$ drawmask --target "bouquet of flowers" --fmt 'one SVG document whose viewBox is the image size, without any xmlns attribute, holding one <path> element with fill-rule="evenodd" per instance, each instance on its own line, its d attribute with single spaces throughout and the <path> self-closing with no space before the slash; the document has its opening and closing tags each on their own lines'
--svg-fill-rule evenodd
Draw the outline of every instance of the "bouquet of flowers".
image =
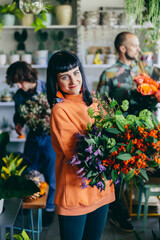
<svg viewBox="0 0 160 240">
<path fill-rule="evenodd" d="M 20 106 L 20 114 L 25 120 L 26 124 L 29 128 L 30 129 L 37 132 L 46 132 L 48 135 L 50 132 L 50 115 L 51 111 L 47 100 L 46 94 L 40 93 L 38 95 L 34 95 L 32 100 L 28 100 L 26 103 L 26 104 Z"/>
<path fill-rule="evenodd" d="M 115 184 L 120 175 L 121 181 L 125 180 L 127 184 L 132 178 L 136 185 L 138 180 L 140 181 L 144 179 L 148 180 L 147 169 L 150 167 L 160 167 L 160 126 L 154 114 L 146 109 L 142 110 L 139 114 L 139 116 L 131 115 L 124 117 L 122 110 L 126 111 L 128 107 L 129 102 L 125 99 L 120 107 L 117 102 L 118 101 L 108 99 L 108 102 L 100 100 L 94 100 L 98 102 L 98 113 L 91 108 L 89 108 L 88 113 L 91 118 L 94 118 L 94 124 L 88 124 L 87 129 L 82 133 L 78 133 L 77 138 L 77 152 L 69 162 L 73 166 L 78 166 L 77 175 L 82 178 L 82 188 L 89 186 L 95 186 L 102 191 L 105 189 L 105 180 L 112 179 Z"/>
<path fill-rule="evenodd" d="M 160 83 L 154 80 L 146 74 L 144 73 L 143 73 L 136 77 L 135 77 L 134 81 L 136 84 L 136 89 L 129 91 L 129 103 L 130 101 L 129 113 L 132 113 L 138 115 L 140 111 L 146 108 L 151 111 L 154 112 L 158 109 L 157 108 L 156 106 L 159 101 L 160 103 Z"/>
</svg>

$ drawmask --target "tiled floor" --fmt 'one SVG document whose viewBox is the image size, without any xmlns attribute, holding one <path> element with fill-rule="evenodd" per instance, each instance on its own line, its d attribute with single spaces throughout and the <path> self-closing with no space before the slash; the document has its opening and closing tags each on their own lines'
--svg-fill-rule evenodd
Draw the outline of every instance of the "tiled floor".
<svg viewBox="0 0 160 240">
<path fill-rule="evenodd" d="M 114 227 L 112 224 L 110 224 L 109 220 L 107 220 L 103 234 L 101 240 L 159 240 L 160 238 L 159 218 L 157 217 L 149 217 L 147 220 L 147 225 L 145 233 L 143 232 L 142 231 L 142 217 L 140 220 L 136 220 L 136 218 L 133 218 L 131 222 L 135 228 L 135 230 L 138 234 L 139 238 L 136 238 L 135 233 L 129 233 L 123 232 Z M 47 228 L 43 228 L 41 233 L 40 234 L 40 240 L 60 240 L 59 229 L 58 222 L 58 218 L 56 214 L 55 218 L 53 223 Z M 25 218 L 24 216 L 25 224 L 28 225 L 29 223 L 29 219 L 27 214 L 25 212 Z M 152 235 L 152 231 L 156 232 L 157 238 L 154 239 Z M 32 236 L 29 232 L 28 234 L 31 240 L 33 240 Z M 19 224 L 19 222 L 20 216 L 19 216 L 16 222 L 18 222 L 15 224 Z M 36 215 L 36 210 L 34 210 L 34 215 Z M 77 240 L 75 239 L 70 239 L 73 240 Z M 37 239 L 36 237 L 35 240 Z"/>
<path fill-rule="evenodd" d="M 108 222 L 110 221 L 107 220 L 103 234 L 101 240 L 147 240 L 153 240 L 152 234 L 152 230 L 156 233 L 157 237 L 160 237 L 160 232 L 158 218 L 156 217 L 148 218 L 146 231 L 144 234 L 141 229 L 142 225 L 142 220 L 140 219 L 139 221 L 135 219 L 132 220 L 132 224 L 134 225 L 136 231 L 140 237 L 139 239 L 138 238 L 136 239 L 135 234 L 133 233 L 126 233 L 121 231 L 117 229 Z M 55 216 L 55 220 L 54 222 L 49 228 L 43 229 L 40 236 L 40 240 L 60 240 L 59 232 L 58 221 L 57 216 Z M 72 239 L 75 240 L 77 239 Z"/>
</svg>

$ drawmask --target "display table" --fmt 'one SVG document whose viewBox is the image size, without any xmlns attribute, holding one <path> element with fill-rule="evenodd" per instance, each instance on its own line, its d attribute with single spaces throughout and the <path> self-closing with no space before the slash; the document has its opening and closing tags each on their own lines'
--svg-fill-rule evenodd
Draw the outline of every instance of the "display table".
<svg viewBox="0 0 160 240">
<path fill-rule="evenodd" d="M 30 213 L 31 229 L 26 229 L 24 226 L 24 230 L 30 232 L 32 232 L 32 239 L 34 240 L 35 238 L 35 236 L 33 235 L 37 234 L 37 240 L 39 240 L 39 236 L 41 231 L 42 231 L 42 208 L 43 210 L 46 206 L 46 204 L 48 193 L 48 188 L 49 190 L 48 184 L 45 189 L 45 194 L 41 197 L 36 199 L 36 200 L 25 202 L 23 200 L 23 209 L 29 209 Z M 35 230 L 34 227 L 33 210 L 33 209 L 37 209 L 38 211 L 37 227 Z M 23 218 L 22 220 L 22 227 L 23 225 Z M 17 229 L 19 229 L 18 227 Z"/>
<path fill-rule="evenodd" d="M 4 201 L 4 210 L 0 215 L 0 238 L 1 240 L 5 240 L 6 238 L 6 228 L 10 228 L 11 240 L 13 240 L 13 227 L 19 211 L 22 204 L 22 199 L 8 199 Z"/>
</svg>

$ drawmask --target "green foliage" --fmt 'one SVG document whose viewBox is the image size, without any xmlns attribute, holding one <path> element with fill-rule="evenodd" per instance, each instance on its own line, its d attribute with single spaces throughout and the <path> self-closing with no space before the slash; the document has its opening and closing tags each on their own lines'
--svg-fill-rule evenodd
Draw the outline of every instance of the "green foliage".
<svg viewBox="0 0 160 240">
<path fill-rule="evenodd" d="M 21 240 L 30 240 L 30 239 L 28 235 L 25 231 L 24 229 L 22 232 L 18 234 L 18 233 L 13 235 L 14 239 Z M 11 240 L 11 236 L 10 233 L 7 233 L 6 236 L 6 240 Z"/>
<path fill-rule="evenodd" d="M 3 198 L 3 199 L 14 198 L 21 198 L 27 196 L 33 195 L 35 193 L 40 191 L 40 190 L 37 186 L 34 181 L 27 179 L 23 176 L 13 175 L 14 176 L 10 176 L 7 180 L 3 181 L 0 181 L 0 199 Z"/>
<path fill-rule="evenodd" d="M 17 49 L 18 50 L 24 50 L 25 52 L 25 46 L 24 42 L 27 40 L 28 36 L 27 31 L 24 29 L 21 33 L 17 31 L 14 33 L 14 39 L 18 42 Z"/>
<path fill-rule="evenodd" d="M 16 6 L 16 2 L 13 2 L 13 3 L 9 5 L 10 4 L 0 5 L 0 15 L 6 14 L 10 14 L 14 15 L 20 19 L 24 16 L 23 15 L 19 8 Z"/>
<path fill-rule="evenodd" d="M 142 26 L 144 22 L 145 21 L 149 21 L 152 23 L 153 27 L 153 35 L 154 39 L 159 39 L 160 20 L 160 4 L 159 0 L 124 0 L 125 8 L 126 13 L 128 14 L 129 18 L 134 16 L 136 22 L 136 20 L 138 20 L 140 25 Z"/>
<path fill-rule="evenodd" d="M 39 31 L 41 29 L 46 28 L 46 24 L 45 26 L 44 21 L 47 21 L 47 17 L 46 13 L 50 13 L 54 15 L 54 5 L 45 5 L 40 14 L 36 15 L 35 16 L 35 21 L 30 25 L 35 28 L 35 32 Z"/>
<path fill-rule="evenodd" d="M 36 32 L 36 38 L 39 43 L 38 50 L 44 50 L 45 49 L 44 42 L 46 42 L 48 38 L 48 33 L 46 31 L 42 32 L 43 31 L 39 30 Z"/>
</svg>

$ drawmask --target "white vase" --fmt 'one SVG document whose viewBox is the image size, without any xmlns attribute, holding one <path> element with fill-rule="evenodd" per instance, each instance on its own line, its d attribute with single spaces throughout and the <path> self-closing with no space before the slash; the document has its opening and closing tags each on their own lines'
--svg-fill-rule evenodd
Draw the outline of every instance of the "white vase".
<svg viewBox="0 0 160 240">
<path fill-rule="evenodd" d="M 52 23 L 52 14 L 50 13 L 46 13 L 46 18 L 47 18 L 45 22 L 43 19 L 43 24 L 46 26 L 50 26 Z"/>
<path fill-rule="evenodd" d="M 23 54 L 21 57 L 21 61 L 24 61 L 28 63 L 28 64 L 32 64 L 32 54 Z"/>
<path fill-rule="evenodd" d="M 33 59 L 35 63 L 35 64 L 40 65 L 47 65 L 48 63 L 48 50 L 37 50 L 39 51 L 35 51 L 33 54 Z"/>
<path fill-rule="evenodd" d="M 69 5 L 59 5 L 55 7 L 57 8 L 56 9 L 55 11 L 56 15 L 56 19 L 59 25 L 69 25 L 71 21 L 72 15 L 72 7 Z"/>
<path fill-rule="evenodd" d="M 2 21 L 4 26 L 13 26 L 15 23 L 15 15 L 9 14 L 4 14 L 2 17 Z"/>
<path fill-rule="evenodd" d="M 34 16 L 31 14 L 26 15 L 28 14 L 24 15 L 24 16 L 21 21 L 21 25 L 24 26 L 29 26 L 33 23 L 34 19 Z"/>
<path fill-rule="evenodd" d="M 7 61 L 7 57 L 6 54 L 0 54 L 0 65 L 5 65 Z"/>
<path fill-rule="evenodd" d="M 14 55 L 10 55 L 9 62 L 11 64 L 17 61 L 20 61 L 20 55 L 18 54 L 12 54 Z"/>
<path fill-rule="evenodd" d="M 5 199 L 0 199 L 0 214 L 3 212 L 4 200 Z"/>
</svg>

